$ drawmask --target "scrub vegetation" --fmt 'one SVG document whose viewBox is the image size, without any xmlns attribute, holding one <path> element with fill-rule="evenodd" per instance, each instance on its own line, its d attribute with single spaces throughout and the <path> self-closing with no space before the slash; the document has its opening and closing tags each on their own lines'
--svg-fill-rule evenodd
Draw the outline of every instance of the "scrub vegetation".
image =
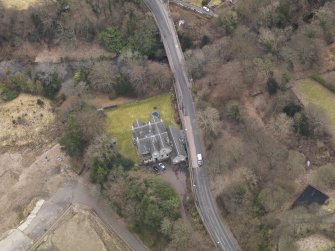
<svg viewBox="0 0 335 251">
<path fill-rule="evenodd" d="M 191 40 L 189 47 L 184 50 L 189 72 L 193 80 L 192 90 L 195 95 L 199 124 L 203 131 L 204 139 L 207 149 L 206 162 L 215 196 L 222 213 L 228 223 L 242 250 L 298 250 L 299 240 L 316 233 L 323 235 L 333 240 L 334 235 L 333 224 L 325 226 L 316 222 L 322 215 L 329 214 L 334 215 L 334 210 L 327 211 L 326 206 L 309 207 L 305 216 L 291 222 L 305 209 L 291 209 L 292 203 L 308 184 L 317 186 L 334 200 L 331 182 L 334 151 L 333 137 L 330 128 L 333 113 L 332 93 L 321 85 L 330 87 L 333 81 L 320 78 L 324 72 L 332 72 L 335 66 L 334 55 L 335 30 L 334 21 L 335 6 L 333 1 L 245 0 L 237 2 L 233 5 L 224 5 L 216 9 L 218 16 L 210 21 L 194 15 L 183 9 L 172 7 L 172 15 L 176 24 L 181 18 L 186 23 L 176 26 L 182 40 Z M 311 75 L 319 83 L 310 80 Z"/>
</svg>

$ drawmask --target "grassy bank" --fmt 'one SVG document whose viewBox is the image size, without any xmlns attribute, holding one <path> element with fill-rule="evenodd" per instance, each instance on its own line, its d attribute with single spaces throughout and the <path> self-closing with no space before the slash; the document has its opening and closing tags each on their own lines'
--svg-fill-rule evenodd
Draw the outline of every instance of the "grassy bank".
<svg viewBox="0 0 335 251">
<path fill-rule="evenodd" d="M 309 104 L 315 105 L 323 110 L 329 121 L 329 129 L 333 136 L 335 136 L 335 94 L 330 91 L 316 82 L 312 80 L 308 79 L 298 81 L 295 85 L 294 90 L 296 94 L 305 106 Z"/>
<path fill-rule="evenodd" d="M 132 142 L 131 137 L 131 127 L 134 121 L 138 119 L 144 122 L 149 121 L 151 113 L 156 106 L 156 110 L 160 112 L 160 116 L 164 121 L 166 125 L 175 124 L 173 117 L 173 110 L 171 102 L 171 94 L 167 93 L 162 95 L 153 97 L 146 99 L 126 104 L 112 110 L 106 111 L 107 118 L 106 122 L 107 126 L 107 132 L 111 134 L 117 141 L 117 145 L 119 150 L 122 155 L 133 160 L 133 161 L 137 162 L 137 156 L 135 147 Z"/>
<path fill-rule="evenodd" d="M 223 1 L 219 0 L 211 0 L 208 5 L 208 6 L 213 7 L 217 6 L 218 5 Z M 202 6 L 202 0 L 187 0 L 187 2 L 189 2 L 193 4 L 198 6 Z"/>
</svg>

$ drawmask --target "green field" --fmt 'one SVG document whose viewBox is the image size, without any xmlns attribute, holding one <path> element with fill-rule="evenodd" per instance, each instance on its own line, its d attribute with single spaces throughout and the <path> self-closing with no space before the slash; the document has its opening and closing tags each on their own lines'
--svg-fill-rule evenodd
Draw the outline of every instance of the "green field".
<svg viewBox="0 0 335 251">
<path fill-rule="evenodd" d="M 208 5 L 208 6 L 213 7 L 217 6 L 218 5 L 223 1 L 219 0 L 211 0 Z M 186 1 L 198 6 L 202 6 L 202 0 L 186 0 Z"/>
<path fill-rule="evenodd" d="M 160 116 L 164 121 L 166 125 L 176 124 L 173 118 L 173 114 L 174 114 L 171 102 L 171 94 L 167 93 L 162 95 L 153 97 L 146 99 L 126 104 L 119 107 L 115 109 L 106 111 L 107 118 L 106 120 L 107 132 L 113 136 L 116 139 L 119 152 L 124 156 L 130 158 L 136 162 L 138 161 L 135 147 L 132 142 L 131 128 L 133 123 L 137 119 L 141 121 L 146 122 L 150 119 L 151 112 L 154 111 L 154 107 L 156 107 L 156 111 L 160 112 Z"/>
<path fill-rule="evenodd" d="M 308 79 L 304 79 L 297 82 L 294 87 L 295 92 L 298 97 L 305 106 L 309 104 L 313 104 L 323 110 L 325 114 L 328 118 L 330 123 L 328 126 L 333 136 L 335 136 L 335 94 L 331 92 L 322 86 L 318 83 L 312 80 Z"/>
</svg>

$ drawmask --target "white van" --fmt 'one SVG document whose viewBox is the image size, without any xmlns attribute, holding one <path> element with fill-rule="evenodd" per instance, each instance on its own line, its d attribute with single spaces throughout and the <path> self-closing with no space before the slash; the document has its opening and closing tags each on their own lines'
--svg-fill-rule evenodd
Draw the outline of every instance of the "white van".
<svg viewBox="0 0 335 251">
<path fill-rule="evenodd" d="M 197 154 L 197 162 L 199 166 L 202 166 L 203 164 L 203 159 L 202 154 Z"/>
</svg>

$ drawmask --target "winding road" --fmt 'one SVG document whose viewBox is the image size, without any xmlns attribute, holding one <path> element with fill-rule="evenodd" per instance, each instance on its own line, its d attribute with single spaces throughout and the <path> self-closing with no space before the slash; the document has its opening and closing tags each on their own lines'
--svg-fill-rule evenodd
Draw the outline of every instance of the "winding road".
<svg viewBox="0 0 335 251">
<path fill-rule="evenodd" d="M 200 131 L 197 126 L 196 116 L 192 96 L 191 87 L 191 83 L 187 76 L 184 58 L 176 31 L 173 23 L 169 15 L 168 6 L 160 0 L 143 0 L 151 11 L 155 19 L 161 35 L 169 62 L 171 69 L 174 74 L 176 82 L 175 88 L 182 121 L 187 136 L 189 156 L 189 165 L 191 176 L 193 183 L 192 188 L 198 211 L 206 228 L 217 247 L 222 250 L 229 251 L 240 251 L 240 248 L 229 228 L 222 218 L 216 204 L 210 191 L 208 177 L 204 166 L 199 167 L 197 163 L 196 154 L 200 153 L 204 154 L 204 148 Z"/>
</svg>

